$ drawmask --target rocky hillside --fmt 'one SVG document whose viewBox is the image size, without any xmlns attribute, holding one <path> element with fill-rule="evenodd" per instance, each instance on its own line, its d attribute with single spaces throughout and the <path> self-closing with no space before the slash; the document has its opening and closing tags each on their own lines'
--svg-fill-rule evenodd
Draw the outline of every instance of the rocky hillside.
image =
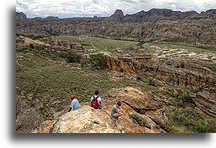
<svg viewBox="0 0 216 148">
<path fill-rule="evenodd" d="M 204 49 L 200 50 L 192 47 L 161 44 L 145 43 L 140 50 L 140 42 L 125 41 L 84 36 L 56 36 L 24 34 L 22 35 L 18 34 L 16 41 L 17 52 L 16 61 L 16 90 L 17 94 L 16 105 L 16 131 L 19 133 L 28 133 L 32 132 L 41 133 L 166 133 L 181 133 L 190 132 L 194 133 L 215 132 L 215 60 L 214 55 L 211 51 Z M 92 94 L 96 89 L 100 90 L 103 101 L 103 110 L 97 110 L 90 108 L 88 102 Z M 65 108 L 71 103 L 68 97 L 71 93 L 76 95 L 83 107 L 74 112 L 66 113 Z M 122 101 L 122 110 L 124 114 L 119 120 L 114 120 L 110 115 L 112 107 L 118 100 Z M 197 63 L 190 62 L 195 59 Z"/>
</svg>

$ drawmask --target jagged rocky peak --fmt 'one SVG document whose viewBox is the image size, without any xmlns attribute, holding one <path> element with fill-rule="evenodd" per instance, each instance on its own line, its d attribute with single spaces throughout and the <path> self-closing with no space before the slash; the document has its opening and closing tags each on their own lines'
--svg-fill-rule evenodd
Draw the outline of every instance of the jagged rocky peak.
<svg viewBox="0 0 216 148">
<path fill-rule="evenodd" d="M 117 9 L 114 14 L 110 16 L 111 19 L 116 20 L 121 20 L 124 16 L 124 14 L 122 10 L 118 9 Z"/>
<path fill-rule="evenodd" d="M 23 12 L 22 12 L 16 12 L 16 19 L 27 19 L 26 13 L 25 15 Z"/>
</svg>

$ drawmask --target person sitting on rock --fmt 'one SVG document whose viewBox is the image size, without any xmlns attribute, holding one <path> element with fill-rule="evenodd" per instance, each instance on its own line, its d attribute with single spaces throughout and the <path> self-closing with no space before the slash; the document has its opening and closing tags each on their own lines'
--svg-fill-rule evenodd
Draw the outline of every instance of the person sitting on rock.
<svg viewBox="0 0 216 148">
<path fill-rule="evenodd" d="M 71 110 L 75 110 L 81 107 L 81 105 L 80 105 L 78 100 L 76 99 L 74 95 L 70 95 L 70 97 L 72 101 L 70 107 L 68 111 L 69 113 Z"/>
<path fill-rule="evenodd" d="M 112 109 L 111 116 L 118 119 L 118 117 L 122 116 L 123 114 L 121 111 L 121 101 L 119 101 L 114 105 L 113 105 Z"/>
<path fill-rule="evenodd" d="M 99 109 L 97 108 L 102 109 L 102 103 L 101 105 L 102 99 L 98 96 L 99 92 L 97 89 L 95 92 L 95 95 L 91 97 L 90 101 L 91 99 L 91 106 L 96 109 Z"/>
</svg>

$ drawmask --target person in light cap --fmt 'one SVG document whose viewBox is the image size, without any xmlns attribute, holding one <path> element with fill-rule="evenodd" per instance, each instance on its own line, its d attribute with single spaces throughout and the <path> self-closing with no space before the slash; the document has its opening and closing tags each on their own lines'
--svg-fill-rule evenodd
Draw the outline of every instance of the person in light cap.
<svg viewBox="0 0 216 148">
<path fill-rule="evenodd" d="M 75 110 L 81 107 L 81 105 L 80 105 L 78 100 L 76 99 L 74 95 L 70 95 L 70 99 L 72 100 L 71 103 L 70 107 L 68 111 L 69 113 L 71 110 Z"/>
</svg>

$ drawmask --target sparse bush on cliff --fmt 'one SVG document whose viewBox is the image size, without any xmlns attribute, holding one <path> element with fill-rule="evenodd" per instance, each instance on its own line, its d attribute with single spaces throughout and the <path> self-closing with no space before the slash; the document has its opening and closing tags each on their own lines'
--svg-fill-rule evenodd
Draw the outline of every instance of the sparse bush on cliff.
<svg viewBox="0 0 216 148">
<path fill-rule="evenodd" d="M 157 81 L 153 79 L 149 79 L 148 84 L 148 85 L 152 86 L 157 87 L 161 86 Z"/>
<path fill-rule="evenodd" d="M 145 127 L 150 128 L 150 127 L 145 119 L 140 116 L 136 114 L 131 114 L 130 117 L 136 121 L 139 125 Z"/>
<path fill-rule="evenodd" d="M 33 44 L 29 44 L 29 48 L 34 49 L 34 45 Z"/>
<path fill-rule="evenodd" d="M 66 62 L 71 63 L 79 63 L 81 60 L 81 55 L 79 54 L 75 51 L 71 50 L 68 54 L 66 58 Z"/>
<path fill-rule="evenodd" d="M 92 54 L 94 55 L 90 55 L 90 62 L 94 68 L 99 69 L 103 69 L 105 64 L 104 57 L 104 55 L 102 54 Z"/>
</svg>

